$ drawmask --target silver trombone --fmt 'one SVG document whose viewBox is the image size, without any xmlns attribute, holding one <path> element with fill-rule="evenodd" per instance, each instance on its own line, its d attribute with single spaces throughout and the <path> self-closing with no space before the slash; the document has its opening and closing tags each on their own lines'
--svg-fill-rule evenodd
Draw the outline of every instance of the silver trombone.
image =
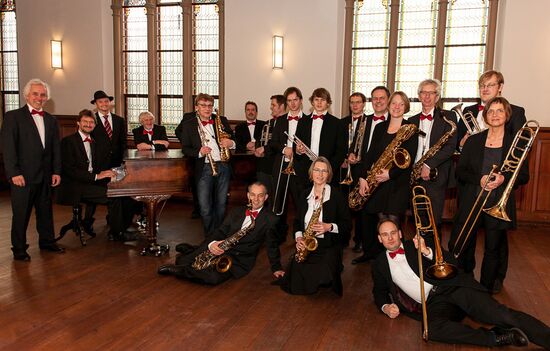
<svg viewBox="0 0 550 351">
<path fill-rule="evenodd" d="M 482 132 L 488 128 L 481 128 L 478 122 L 476 117 L 470 112 L 462 113 L 462 107 L 463 103 L 460 103 L 452 108 L 451 107 L 451 111 L 454 111 L 464 123 L 467 129 L 469 135 L 473 135 Z"/>
</svg>

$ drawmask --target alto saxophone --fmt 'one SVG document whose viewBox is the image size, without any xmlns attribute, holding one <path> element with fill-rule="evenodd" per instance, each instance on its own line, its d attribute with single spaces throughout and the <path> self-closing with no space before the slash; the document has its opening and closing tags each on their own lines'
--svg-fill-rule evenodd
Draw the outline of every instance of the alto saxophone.
<svg viewBox="0 0 550 351">
<path fill-rule="evenodd" d="M 303 231 L 303 236 L 305 247 L 301 249 L 297 249 L 295 256 L 296 262 L 301 263 L 305 261 L 310 251 L 315 251 L 318 246 L 318 242 L 313 229 L 313 225 L 318 224 L 319 220 L 322 209 L 325 189 L 323 190 L 320 201 L 318 207 L 314 210 L 312 215 L 304 232 Z"/>
<path fill-rule="evenodd" d="M 442 135 L 440 139 L 430 148 L 428 150 L 414 165 L 411 172 L 410 184 L 415 185 L 420 177 L 421 173 L 422 167 L 426 160 L 434 156 L 443 146 L 456 132 L 457 128 L 456 123 L 450 120 L 443 113 L 443 120 L 452 127 L 450 130 Z M 430 171 L 430 180 L 434 180 L 437 178 L 438 172 L 437 168 L 431 168 Z"/>
<path fill-rule="evenodd" d="M 192 266 L 195 270 L 203 270 L 214 265 L 217 271 L 221 273 L 227 272 L 232 267 L 232 260 L 230 256 L 226 255 L 215 256 L 208 248 L 204 251 L 197 256 L 196 256 Z M 234 233 L 219 244 L 219 248 L 226 251 L 234 247 L 239 241 L 241 239 L 255 228 L 255 218 L 250 215 L 251 223 L 247 226 Z M 248 205 L 248 209 L 251 210 L 251 205 Z"/>
<path fill-rule="evenodd" d="M 223 162 L 229 162 L 231 156 L 230 149 L 226 147 L 222 147 L 221 144 L 221 139 L 225 138 L 230 139 L 231 135 L 224 130 L 223 125 L 221 121 L 221 116 L 217 115 L 215 119 L 214 117 L 215 126 L 217 133 L 217 141 L 219 146 L 220 152 L 220 161 Z"/>
<path fill-rule="evenodd" d="M 360 210 L 365 204 L 379 184 L 376 180 L 375 176 L 380 173 L 383 169 L 391 169 L 395 163 L 398 168 L 405 169 L 409 167 L 411 160 L 409 152 L 405 149 L 400 147 L 402 143 L 406 141 L 415 134 L 418 133 L 418 128 L 413 124 L 405 124 L 400 127 L 394 138 L 388 145 L 377 161 L 372 165 L 365 178 L 367 182 L 369 189 L 365 196 L 362 196 L 359 191 L 360 183 L 358 182 L 354 188 L 349 194 L 348 199 L 348 205 L 353 210 Z"/>
</svg>

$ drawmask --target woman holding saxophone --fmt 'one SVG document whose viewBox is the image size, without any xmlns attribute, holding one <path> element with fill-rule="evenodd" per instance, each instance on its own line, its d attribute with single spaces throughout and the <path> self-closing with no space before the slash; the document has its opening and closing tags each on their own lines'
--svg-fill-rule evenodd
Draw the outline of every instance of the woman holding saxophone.
<svg viewBox="0 0 550 351">
<path fill-rule="evenodd" d="M 484 131 L 469 137 L 464 145 L 463 149 L 456 171 L 457 178 L 459 183 L 459 208 L 449 243 L 449 248 L 457 257 L 461 268 L 467 273 L 472 273 L 475 267 L 476 228 L 482 225 L 485 231 L 484 255 L 481 270 L 480 282 L 493 293 L 497 293 L 501 290 L 508 264 L 508 252 L 507 229 L 515 227 L 515 199 L 512 191 L 507 201 L 507 212 L 510 217 L 511 221 L 507 221 L 493 217 L 481 210 L 480 206 L 475 204 L 478 197 L 490 191 L 483 209 L 494 205 L 502 196 L 507 182 L 512 176 L 511 172 L 500 173 L 499 171 L 491 172 L 493 165 L 499 166 L 503 163 L 515 137 L 506 132 L 506 124 L 509 120 L 511 115 L 511 106 L 505 98 L 498 96 L 488 101 L 483 112 L 483 118 L 488 129 Z M 524 162 L 522 167 L 518 170 L 515 186 L 527 183 L 529 178 L 527 162 Z M 479 217 L 476 222 L 475 217 L 479 212 Z M 480 193 L 482 187 L 486 190 Z"/>
<path fill-rule="evenodd" d="M 342 247 L 339 235 L 350 230 L 351 220 L 349 211 L 345 204 L 346 200 L 336 187 L 329 185 L 332 179 L 333 173 L 330 163 L 325 157 L 319 157 L 311 165 L 308 173 L 310 179 L 313 183 L 313 187 L 303 192 L 297 204 L 297 211 L 294 226 L 297 253 L 292 259 L 286 273 L 281 282 L 281 288 L 291 294 L 312 294 L 317 292 L 320 287 L 331 287 L 334 292 L 341 296 L 343 292 L 341 278 L 342 266 Z"/>
</svg>

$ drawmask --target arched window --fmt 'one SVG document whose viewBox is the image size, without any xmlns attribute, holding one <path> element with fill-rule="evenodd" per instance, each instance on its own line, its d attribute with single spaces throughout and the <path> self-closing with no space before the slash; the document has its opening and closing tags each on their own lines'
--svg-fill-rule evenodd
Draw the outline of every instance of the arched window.
<svg viewBox="0 0 550 351">
<path fill-rule="evenodd" d="M 5 112 L 19 108 L 18 64 L 17 41 L 17 32 L 16 9 L 15 0 L 2 0 L 0 4 L 0 58 L 1 62 L 0 79 L 0 99 L 1 111 L 2 117 Z"/>
</svg>

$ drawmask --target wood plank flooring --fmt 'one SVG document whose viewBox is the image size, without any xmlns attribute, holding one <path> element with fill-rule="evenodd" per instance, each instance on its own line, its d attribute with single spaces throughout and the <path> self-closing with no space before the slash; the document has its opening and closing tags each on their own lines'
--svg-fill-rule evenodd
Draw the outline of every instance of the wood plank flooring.
<svg viewBox="0 0 550 351">
<path fill-rule="evenodd" d="M 105 208 L 99 207 L 95 227 L 99 235 L 84 248 L 71 232 L 59 243 L 68 249 L 62 256 L 38 251 L 33 219 L 28 230 L 30 262 L 13 262 L 10 247 L 11 210 L 8 193 L 3 191 L 0 197 L 0 350 L 408 350 L 480 350 L 475 347 L 421 342 L 420 323 L 403 317 L 391 321 L 375 308 L 371 293 L 370 264 L 354 266 L 349 263 L 356 255 L 348 248 L 344 255 L 344 295 L 341 299 L 328 290 L 313 296 L 290 296 L 271 284 L 271 274 L 264 249 L 260 254 L 255 269 L 243 279 L 230 281 L 218 287 L 208 287 L 157 275 L 156 270 L 161 263 L 172 263 L 176 252 L 160 258 L 138 256 L 142 243 L 127 244 L 110 242 L 106 239 Z M 523 227 L 510 234 L 510 267 L 503 291 L 496 298 L 512 307 L 532 314 L 548 324 L 550 320 L 550 240 L 547 227 Z M 168 203 L 161 215 L 159 241 L 173 246 L 180 242 L 199 243 L 202 237 L 200 220 L 190 220 L 190 203 Z M 71 218 L 70 207 L 54 208 L 56 231 Z M 285 263 L 292 249 L 291 243 L 281 247 Z M 482 246 L 481 242 L 477 249 L 480 257 Z"/>
</svg>

